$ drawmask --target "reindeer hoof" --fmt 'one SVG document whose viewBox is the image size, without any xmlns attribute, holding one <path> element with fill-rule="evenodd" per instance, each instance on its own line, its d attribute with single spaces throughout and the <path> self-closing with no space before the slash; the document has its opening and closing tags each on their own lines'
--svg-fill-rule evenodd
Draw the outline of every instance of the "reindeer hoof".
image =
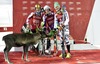
<svg viewBox="0 0 100 64">
<path fill-rule="evenodd" d="M 30 60 L 26 59 L 27 62 L 30 62 Z"/>
<path fill-rule="evenodd" d="M 4 60 L 9 64 L 13 64 L 13 63 L 7 60 Z"/>
<path fill-rule="evenodd" d="M 24 60 L 24 58 L 20 58 L 23 60 Z"/>
<path fill-rule="evenodd" d="M 8 64 L 12 64 L 14 63 L 8 62 Z"/>
<path fill-rule="evenodd" d="M 7 61 L 5 58 L 5 63 Z"/>
</svg>

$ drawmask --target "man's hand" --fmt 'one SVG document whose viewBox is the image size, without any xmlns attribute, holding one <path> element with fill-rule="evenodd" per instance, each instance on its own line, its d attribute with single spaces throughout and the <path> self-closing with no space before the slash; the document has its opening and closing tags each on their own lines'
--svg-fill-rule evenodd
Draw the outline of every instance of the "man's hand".
<svg viewBox="0 0 100 64">
<path fill-rule="evenodd" d="M 64 27 L 64 24 L 61 24 L 61 27 Z"/>
<path fill-rule="evenodd" d="M 60 26 L 59 26 L 57 27 L 59 32 L 60 31 L 64 28 Z"/>
</svg>

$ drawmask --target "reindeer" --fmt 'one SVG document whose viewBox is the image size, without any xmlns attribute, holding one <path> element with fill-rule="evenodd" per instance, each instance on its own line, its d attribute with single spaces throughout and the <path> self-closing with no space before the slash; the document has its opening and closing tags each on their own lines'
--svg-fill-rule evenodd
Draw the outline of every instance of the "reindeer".
<svg viewBox="0 0 100 64">
<path fill-rule="evenodd" d="M 8 57 L 8 54 L 12 47 L 18 47 L 23 46 L 22 60 L 24 60 L 24 55 L 26 54 L 26 60 L 25 58 L 26 61 L 30 61 L 28 58 L 28 47 L 32 44 L 37 44 L 39 40 L 42 40 L 40 39 L 46 37 L 44 33 L 35 33 L 31 34 L 27 33 L 11 33 L 13 34 L 9 34 L 2 37 L 4 38 L 2 38 L 5 43 L 4 53 L 5 61 L 9 64 L 14 64 L 11 62 L 10 61 Z"/>
</svg>

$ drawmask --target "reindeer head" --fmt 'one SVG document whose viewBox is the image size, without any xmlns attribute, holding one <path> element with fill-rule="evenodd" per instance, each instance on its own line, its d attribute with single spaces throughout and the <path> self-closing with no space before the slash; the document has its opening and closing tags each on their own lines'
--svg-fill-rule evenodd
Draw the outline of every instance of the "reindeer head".
<svg viewBox="0 0 100 64">
<path fill-rule="evenodd" d="M 38 28 L 37 33 L 41 34 L 41 38 L 52 37 L 56 35 L 57 35 L 57 31 L 55 30 L 51 30 L 50 33 L 47 34 L 45 30 L 43 29 L 39 29 Z"/>
</svg>

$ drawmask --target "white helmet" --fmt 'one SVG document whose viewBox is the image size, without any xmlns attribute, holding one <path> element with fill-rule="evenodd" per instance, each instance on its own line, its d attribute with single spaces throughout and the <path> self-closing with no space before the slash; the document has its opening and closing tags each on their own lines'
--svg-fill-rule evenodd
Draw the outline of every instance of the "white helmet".
<svg viewBox="0 0 100 64">
<path fill-rule="evenodd" d="M 45 5 L 44 8 L 44 10 L 50 9 L 51 8 L 47 5 Z"/>
</svg>

